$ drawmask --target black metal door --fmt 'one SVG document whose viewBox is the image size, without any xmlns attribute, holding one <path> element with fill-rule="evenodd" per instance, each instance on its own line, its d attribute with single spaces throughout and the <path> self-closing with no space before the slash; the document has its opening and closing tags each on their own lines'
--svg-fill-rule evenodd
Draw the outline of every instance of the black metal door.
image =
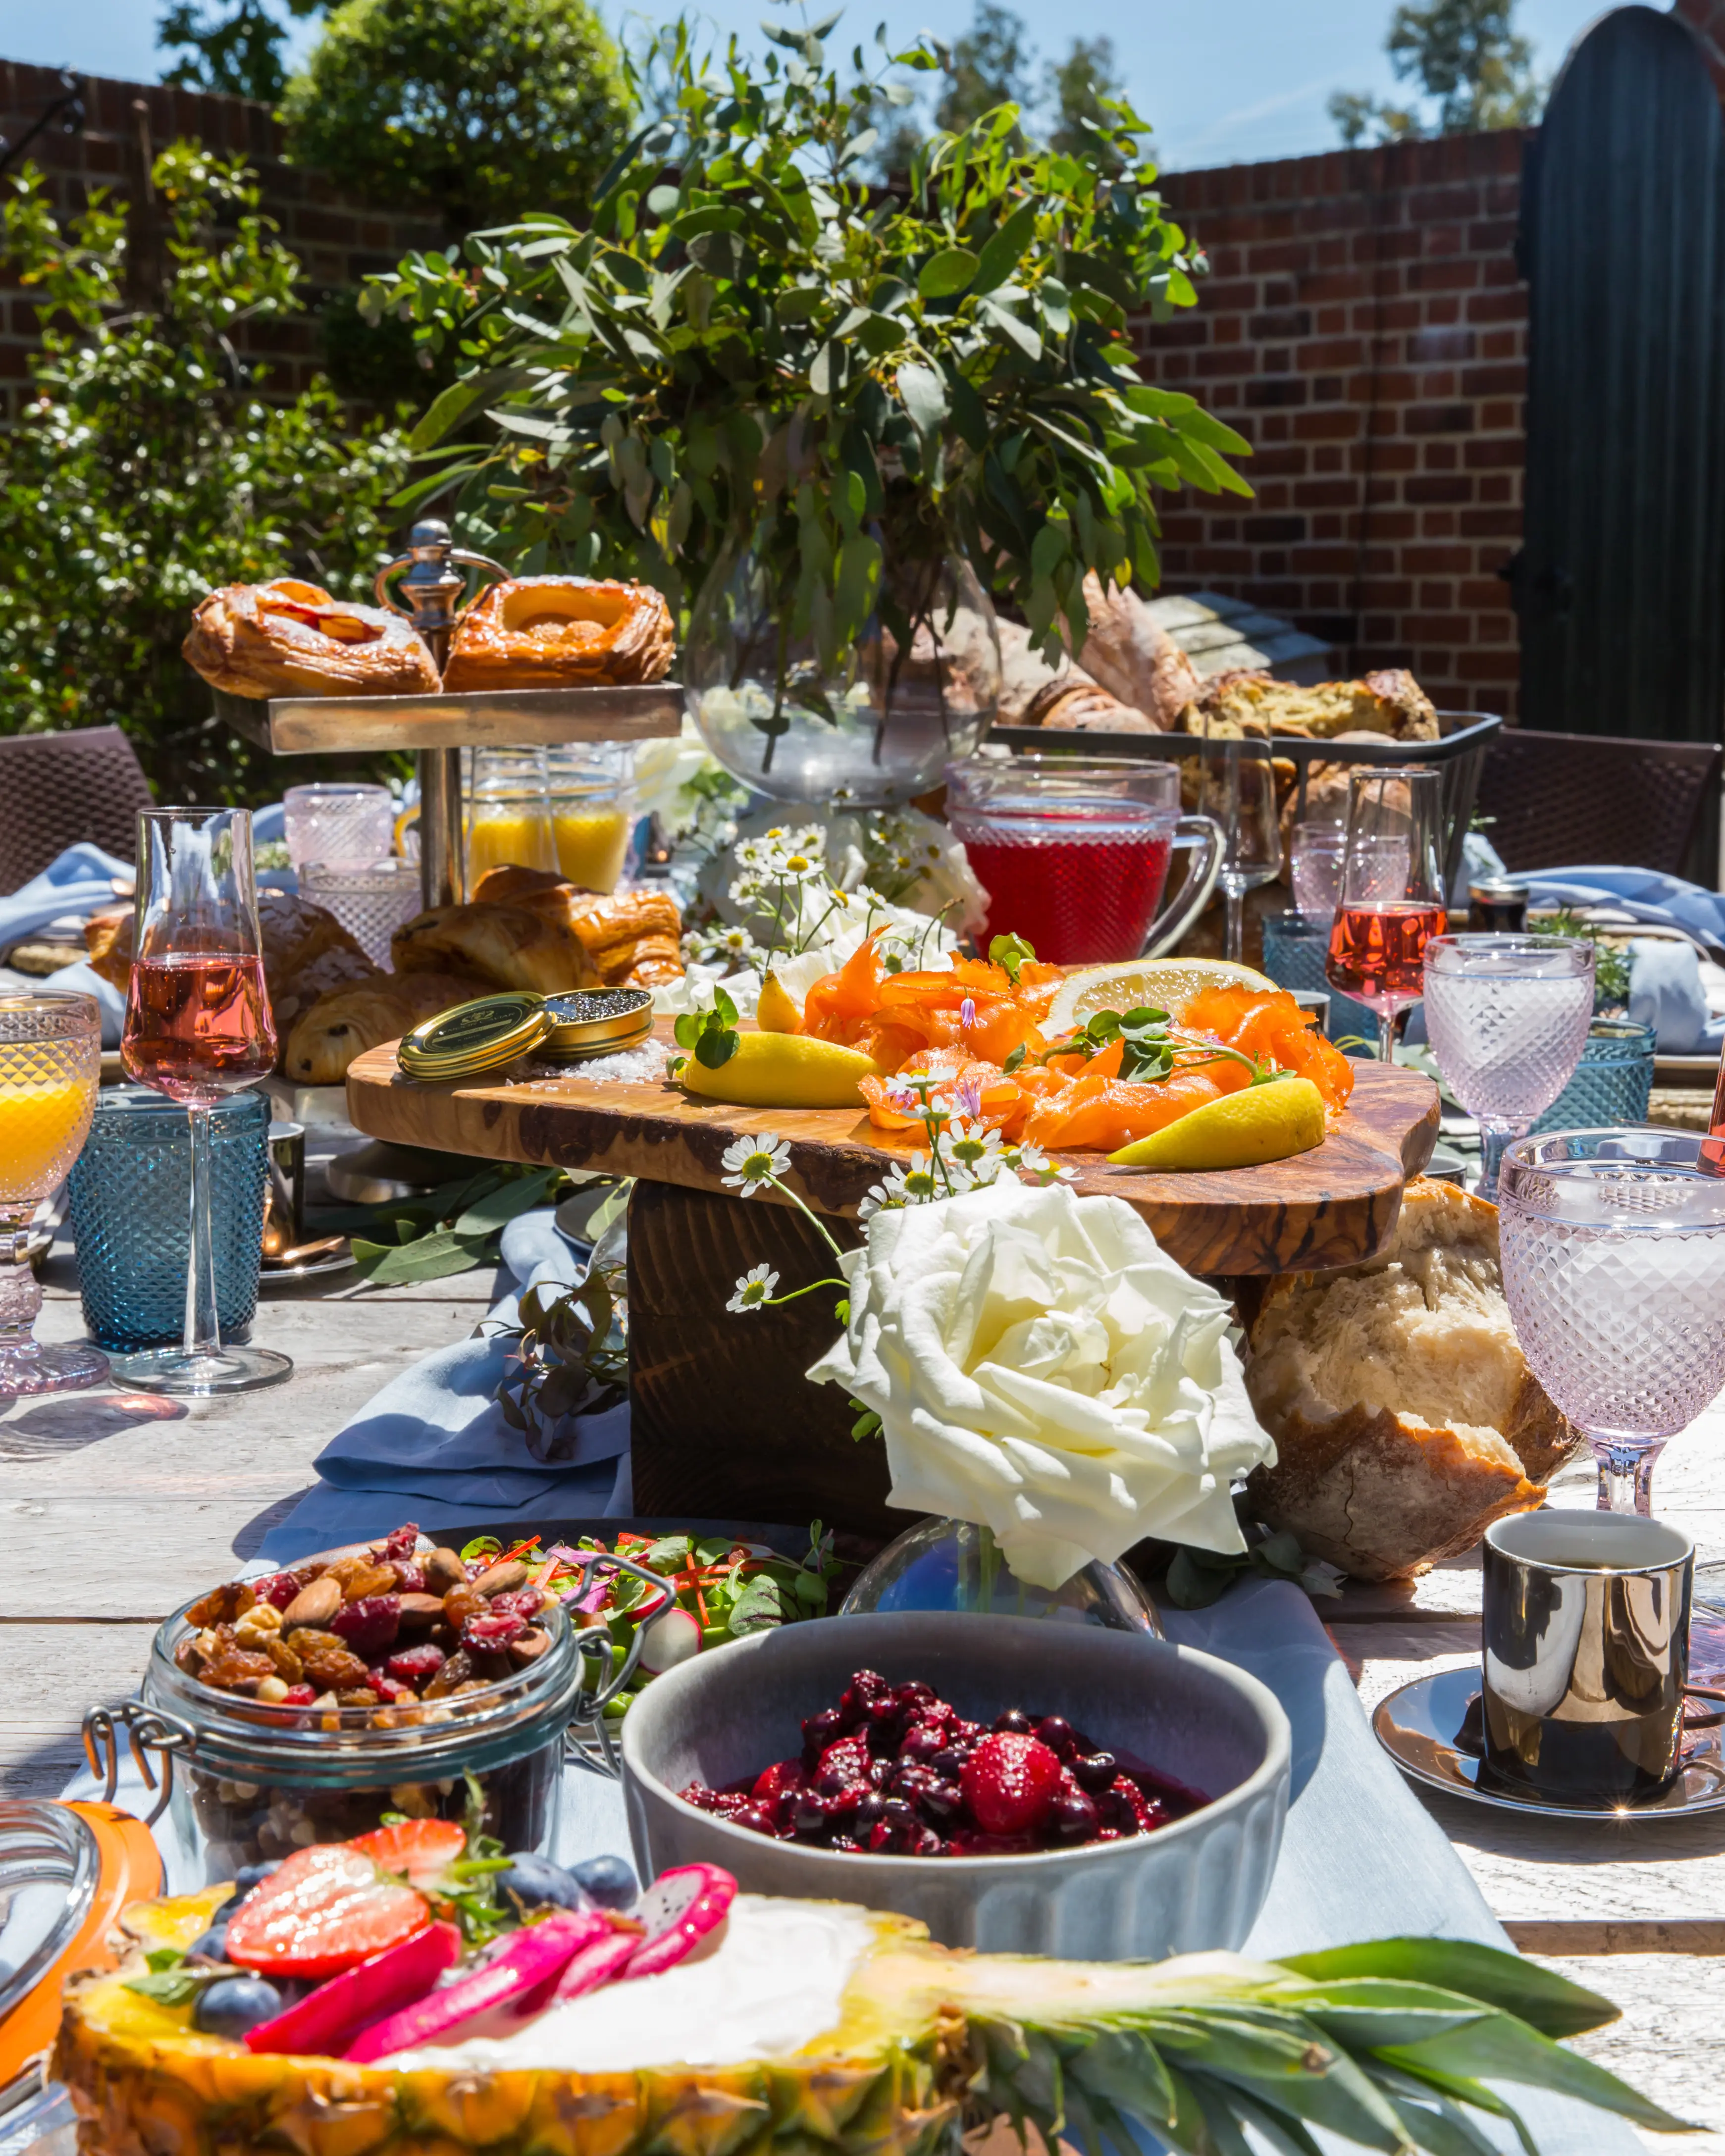
<svg viewBox="0 0 1725 2156">
<path fill-rule="evenodd" d="M 1725 706 L 1725 146 L 1719 101 L 1693 36 L 1673 17 L 1635 5 L 1603 18 L 1568 56 L 1527 159 L 1522 215 L 1522 266 L 1532 288 L 1525 544 L 1513 572 L 1521 622 L 1522 724 L 1568 732 L 1717 742 Z"/>
</svg>

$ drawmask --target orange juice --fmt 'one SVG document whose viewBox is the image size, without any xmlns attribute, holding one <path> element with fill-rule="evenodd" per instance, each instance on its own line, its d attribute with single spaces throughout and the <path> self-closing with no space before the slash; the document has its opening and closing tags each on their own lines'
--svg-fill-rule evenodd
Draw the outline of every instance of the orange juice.
<svg viewBox="0 0 1725 2156">
<path fill-rule="evenodd" d="M 479 799 L 473 804 L 467 831 L 468 878 L 470 890 L 488 870 L 499 865 L 515 865 L 550 870 L 557 868 L 557 855 L 543 799 Z"/>
<path fill-rule="evenodd" d="M 84 1055 L 74 1043 L 64 1045 L 69 1057 L 87 1062 L 87 1070 L 54 1075 L 8 1075 L 8 1067 L 23 1070 L 18 1057 L 0 1048 L 0 1204 L 32 1203 L 49 1194 L 69 1171 L 88 1134 L 96 1096 L 99 1068 L 98 1052 L 92 1047 Z M 44 1049 L 33 1046 L 26 1051 L 39 1067 Z"/>
<path fill-rule="evenodd" d="M 554 803 L 552 822 L 557 863 L 562 876 L 578 887 L 605 894 L 613 891 L 620 877 L 630 834 L 630 820 L 625 806 L 615 801 L 596 801 L 589 804 L 573 800 Z"/>
</svg>

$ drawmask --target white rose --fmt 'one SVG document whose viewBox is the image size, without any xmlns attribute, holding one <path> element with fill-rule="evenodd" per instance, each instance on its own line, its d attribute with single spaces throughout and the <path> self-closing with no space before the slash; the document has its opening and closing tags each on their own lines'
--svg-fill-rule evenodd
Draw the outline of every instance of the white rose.
<svg viewBox="0 0 1725 2156">
<path fill-rule="evenodd" d="M 882 1418 L 895 1506 L 968 1520 L 991 1528 L 1014 1573 L 1029 1584 L 1056 1588 L 1091 1558 L 1111 1563 L 1147 1535 L 1230 1553 L 1244 1548 L 1230 1493 L 1233 1480 L 1276 1454 L 1249 1405 L 1240 1365 L 1228 1339 L 1230 1305 L 1166 1256 L 1150 1230 L 1123 1201 L 1003 1178 L 988 1187 L 934 1204 L 880 1212 L 869 1223 L 867 1244 L 843 1260 L 851 1294 L 848 1334 L 808 1373 L 812 1380 L 840 1383 Z"/>
</svg>

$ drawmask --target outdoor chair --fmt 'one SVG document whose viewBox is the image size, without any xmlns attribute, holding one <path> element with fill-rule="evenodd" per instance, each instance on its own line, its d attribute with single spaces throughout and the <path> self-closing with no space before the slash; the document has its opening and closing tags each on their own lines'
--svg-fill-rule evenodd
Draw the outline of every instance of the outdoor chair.
<svg viewBox="0 0 1725 2156">
<path fill-rule="evenodd" d="M 0 894 L 13 891 L 46 868 L 69 844 L 90 840 L 129 862 L 136 853 L 136 814 L 152 803 L 149 785 L 131 745 L 120 728 L 110 726 L 55 733 L 35 733 L 0 738 Z"/>
<path fill-rule="evenodd" d="M 1681 875 L 1705 812 L 1718 787 L 1722 752 L 1717 745 L 1570 734 L 1505 727 L 1486 755 L 1475 811 L 1508 871 L 1516 874 L 1579 864 L 1628 865 Z"/>
</svg>

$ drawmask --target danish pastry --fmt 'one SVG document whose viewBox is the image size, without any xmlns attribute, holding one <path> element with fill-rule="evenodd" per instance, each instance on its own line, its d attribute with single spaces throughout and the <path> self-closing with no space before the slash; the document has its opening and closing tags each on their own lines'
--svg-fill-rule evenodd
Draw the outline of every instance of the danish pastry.
<svg viewBox="0 0 1725 2156">
<path fill-rule="evenodd" d="M 346 696 L 437 693 L 441 686 L 431 653 L 410 624 L 395 613 L 337 600 L 321 588 L 290 578 L 259 585 L 230 585 L 208 595 L 195 610 L 182 654 L 200 675 L 217 689 L 256 700 L 288 695 Z"/>
<path fill-rule="evenodd" d="M 336 1085 L 344 1082 L 350 1063 L 367 1050 L 398 1039 L 424 1021 L 487 993 L 487 983 L 448 973 L 418 972 L 398 975 L 377 975 L 371 979 L 343 985 L 321 995 L 295 1020 L 288 1034 L 283 1061 L 284 1074 L 296 1085 Z"/>
<path fill-rule="evenodd" d="M 537 576 L 492 584 L 466 613 L 457 629 L 445 669 L 444 688 L 454 694 L 492 689 L 567 687 L 655 683 L 668 673 L 675 644 L 667 602 L 655 589 L 639 583 Z"/>
<path fill-rule="evenodd" d="M 501 902 L 527 908 L 571 931 L 583 945 L 603 984 L 651 988 L 682 977 L 685 970 L 680 952 L 680 914 L 668 893 L 639 889 L 606 895 L 582 891 L 545 871 L 505 865 L 488 872 L 475 888 L 475 904 Z"/>
<path fill-rule="evenodd" d="M 392 937 L 392 958 L 396 972 L 454 972 L 474 975 L 497 988 L 528 989 L 543 994 L 599 985 L 599 977 L 580 940 L 567 925 L 521 904 L 472 902 L 432 909 L 403 925 Z"/>
</svg>

